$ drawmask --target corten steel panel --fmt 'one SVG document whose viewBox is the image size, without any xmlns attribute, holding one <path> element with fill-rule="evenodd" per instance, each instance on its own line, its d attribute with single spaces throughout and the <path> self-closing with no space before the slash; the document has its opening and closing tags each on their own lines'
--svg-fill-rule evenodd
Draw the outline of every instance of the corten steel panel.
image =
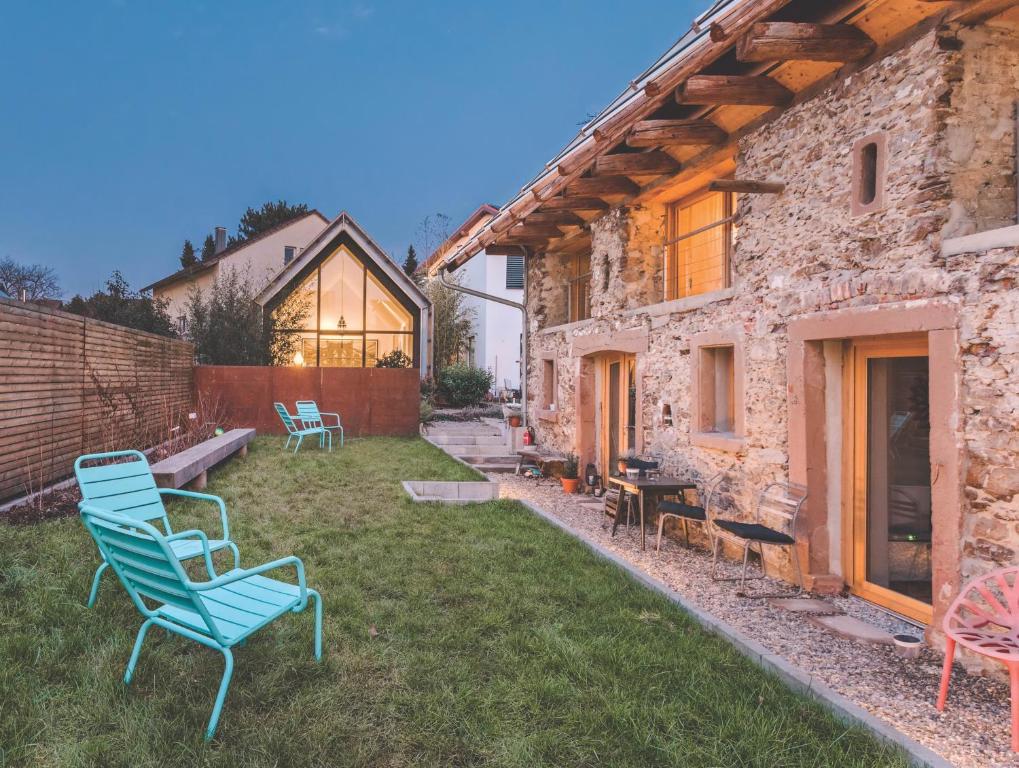
<svg viewBox="0 0 1019 768">
<path fill-rule="evenodd" d="M 219 366 L 201 366 L 195 369 L 197 396 L 220 404 L 230 426 L 253 427 L 263 433 L 284 434 L 284 428 L 273 408 L 274 401 L 282 402 L 292 414 L 298 399 L 314 399 L 323 412 L 340 412 L 346 436 L 387 435 L 416 435 L 418 431 L 419 405 L 419 378 L 416 369 L 303 368 Z"/>
</svg>

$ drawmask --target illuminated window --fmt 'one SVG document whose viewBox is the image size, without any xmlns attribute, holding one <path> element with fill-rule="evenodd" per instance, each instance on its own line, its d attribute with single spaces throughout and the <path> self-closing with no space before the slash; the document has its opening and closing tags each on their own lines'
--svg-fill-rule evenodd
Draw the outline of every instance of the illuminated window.
<svg viewBox="0 0 1019 768">
<path fill-rule="evenodd" d="M 568 294 L 569 308 L 568 317 L 570 323 L 590 318 L 590 290 L 591 264 L 590 253 L 568 256 L 569 290 Z"/>
<path fill-rule="evenodd" d="M 409 358 L 414 358 L 414 316 L 360 260 L 344 247 L 340 247 L 318 265 L 272 312 L 277 331 L 300 336 L 299 356 L 295 355 L 296 365 L 339 367 L 374 367 L 380 358 L 395 351 L 403 352 Z"/>
<path fill-rule="evenodd" d="M 710 192 L 689 201 L 681 201 L 670 206 L 668 212 L 668 248 L 665 269 L 665 300 L 677 299 L 723 289 L 730 285 L 730 265 L 733 230 L 734 193 Z"/>
</svg>

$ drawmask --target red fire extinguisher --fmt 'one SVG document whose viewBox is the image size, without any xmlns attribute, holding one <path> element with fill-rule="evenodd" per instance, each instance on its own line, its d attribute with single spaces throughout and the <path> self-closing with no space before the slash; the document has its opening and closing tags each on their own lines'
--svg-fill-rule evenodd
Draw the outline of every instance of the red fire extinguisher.
<svg viewBox="0 0 1019 768">
<path fill-rule="evenodd" d="M 525 446 L 529 446 L 535 444 L 535 436 L 534 431 L 532 427 L 528 426 L 524 431 L 522 438 L 522 441 Z"/>
</svg>

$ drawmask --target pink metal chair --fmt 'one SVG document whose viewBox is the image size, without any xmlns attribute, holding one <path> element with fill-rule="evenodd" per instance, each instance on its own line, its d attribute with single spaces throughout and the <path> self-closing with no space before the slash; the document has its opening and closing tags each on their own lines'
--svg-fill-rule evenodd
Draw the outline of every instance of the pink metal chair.
<svg viewBox="0 0 1019 768">
<path fill-rule="evenodd" d="M 945 658 L 937 706 L 938 711 L 943 711 L 947 697 L 956 643 L 978 654 L 1001 661 L 1008 667 L 1011 689 L 1011 749 L 1019 753 L 1019 567 L 1006 567 L 976 578 L 967 583 L 950 607 L 944 619 L 943 627 L 947 637 Z"/>
</svg>

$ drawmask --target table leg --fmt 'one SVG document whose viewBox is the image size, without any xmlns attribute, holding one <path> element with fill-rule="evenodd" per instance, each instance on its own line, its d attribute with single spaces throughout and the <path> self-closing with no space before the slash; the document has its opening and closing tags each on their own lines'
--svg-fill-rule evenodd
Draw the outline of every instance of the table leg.
<svg viewBox="0 0 1019 768">
<path fill-rule="evenodd" d="M 640 531 L 640 538 L 641 550 L 645 552 L 645 521 L 644 502 L 645 494 L 643 488 L 639 492 Z"/>
</svg>

